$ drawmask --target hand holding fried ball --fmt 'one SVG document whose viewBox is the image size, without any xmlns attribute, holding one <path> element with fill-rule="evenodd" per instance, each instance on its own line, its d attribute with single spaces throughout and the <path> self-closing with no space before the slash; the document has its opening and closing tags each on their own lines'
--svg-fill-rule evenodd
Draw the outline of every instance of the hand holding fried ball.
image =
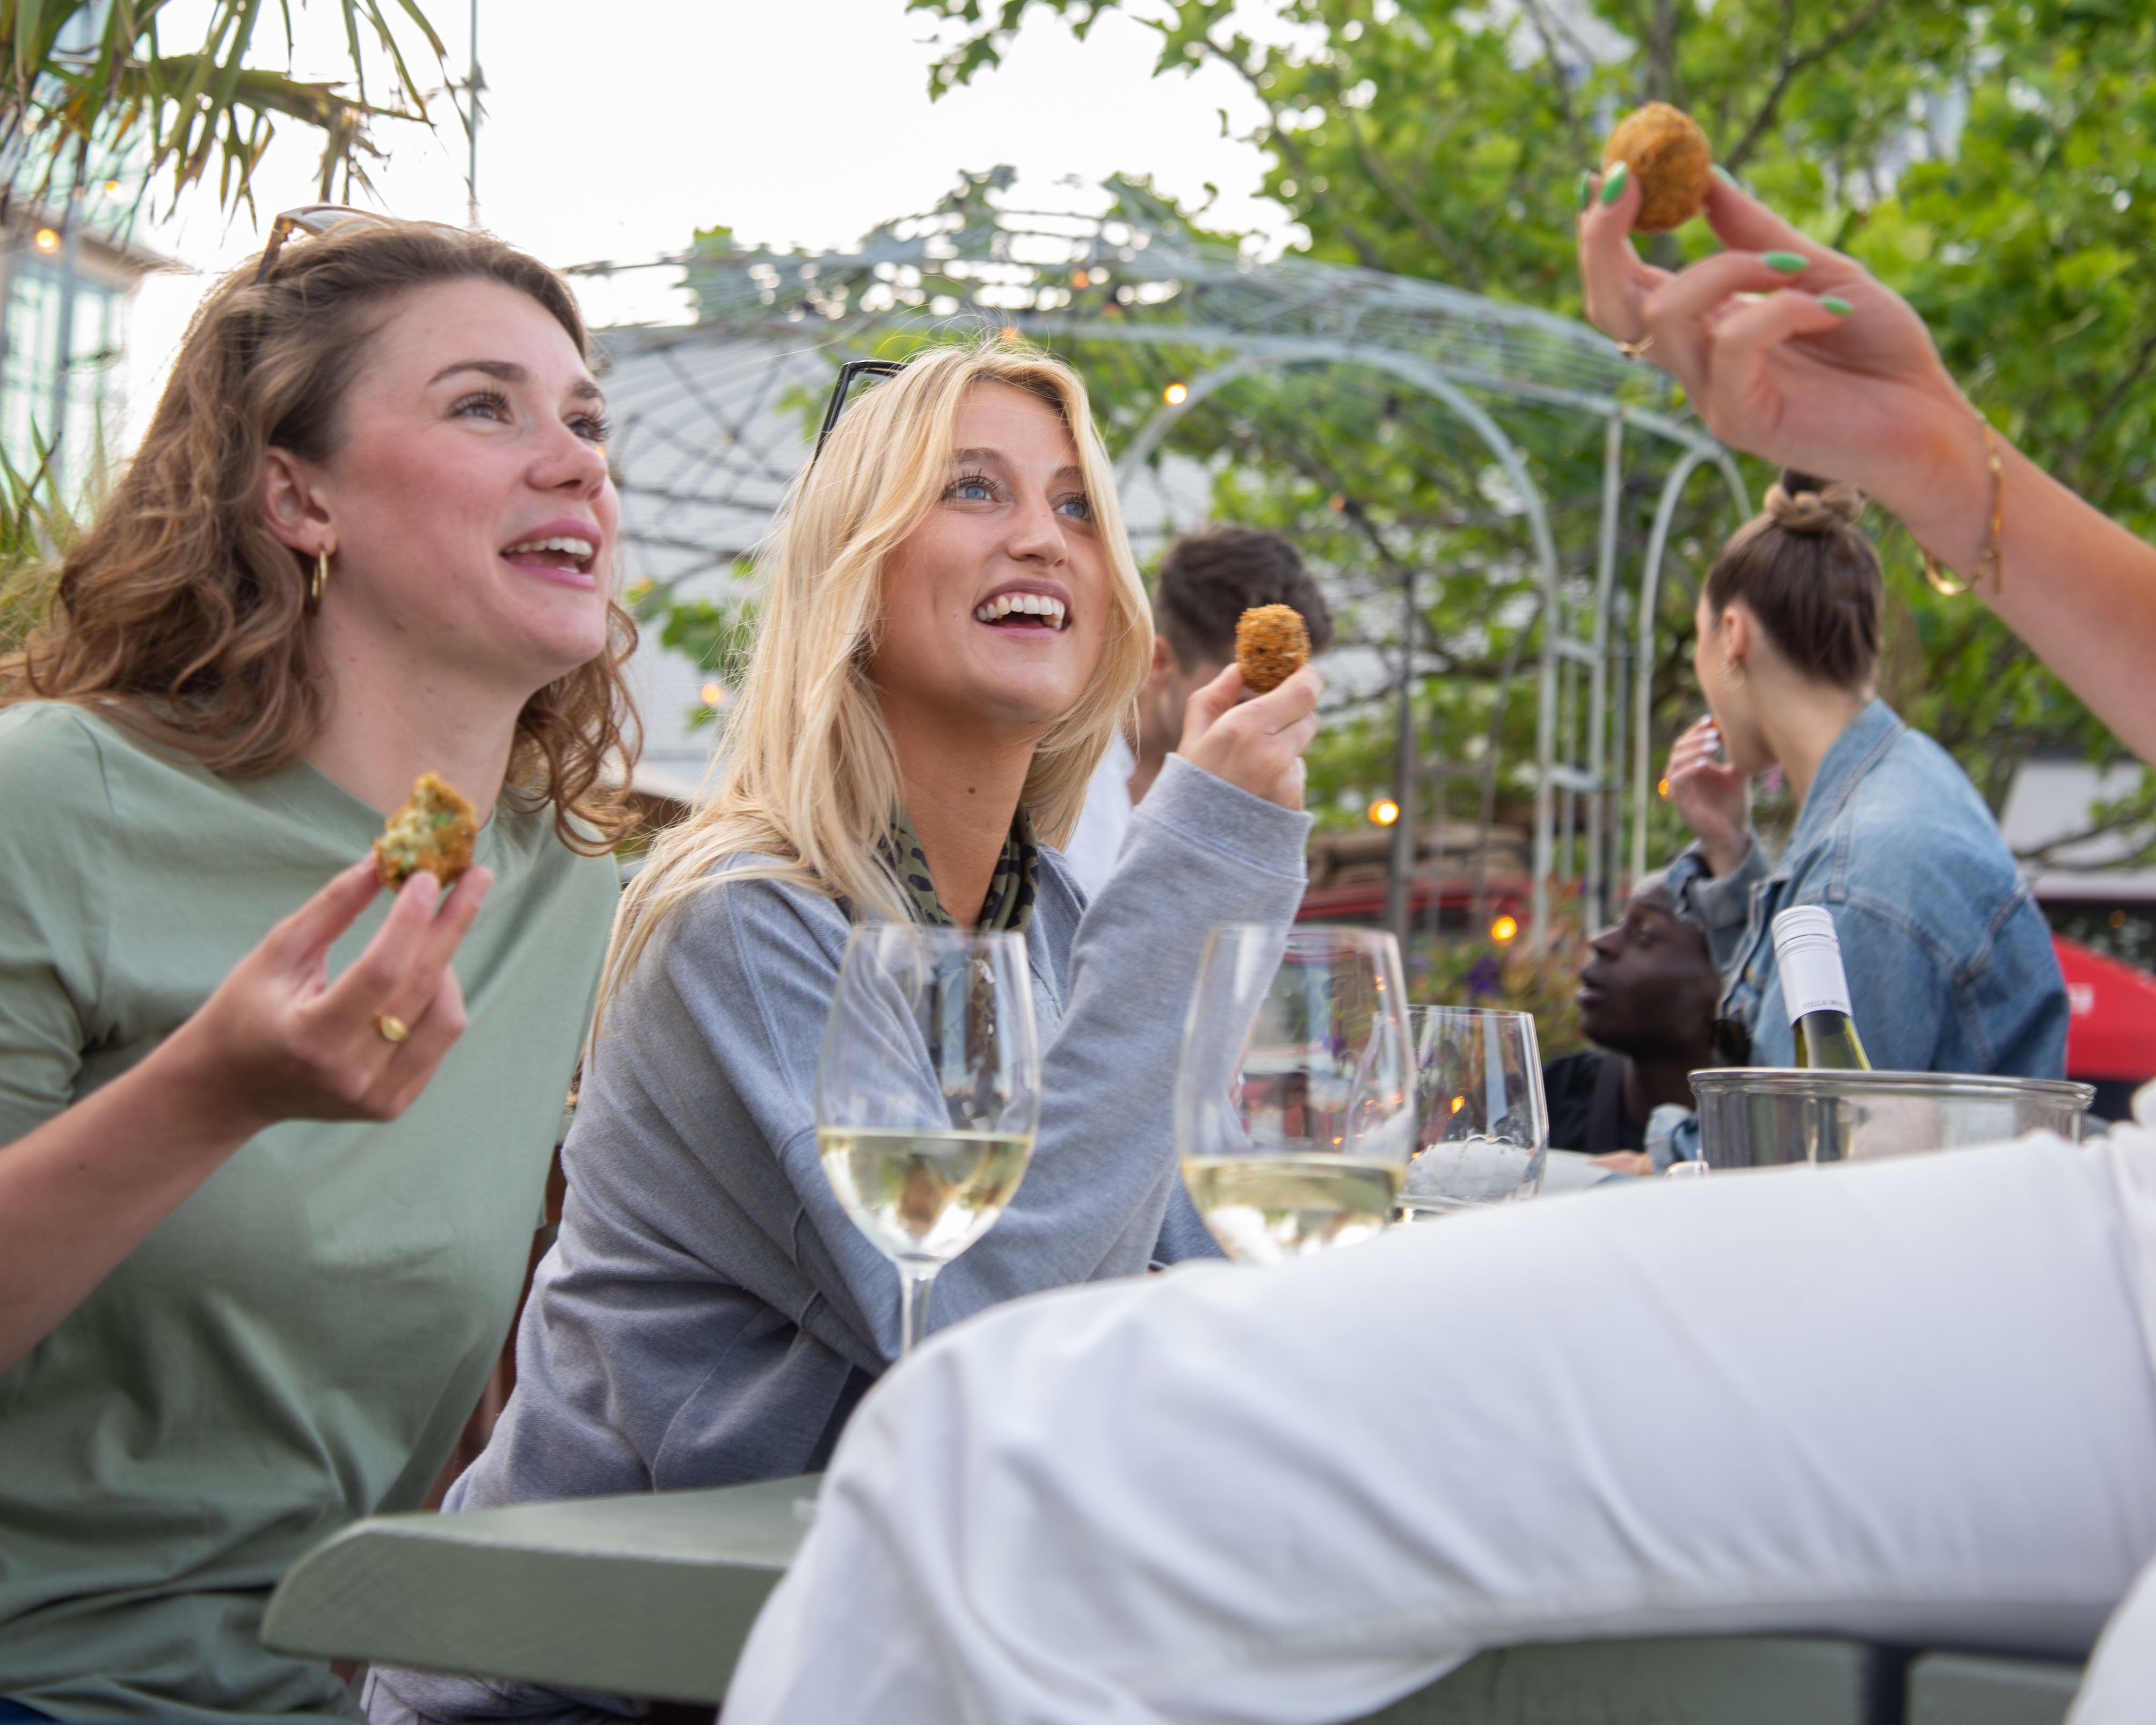
<svg viewBox="0 0 2156 1725">
<path fill-rule="evenodd" d="M 1317 703 L 1324 686 L 1316 670 L 1306 665 L 1268 692 L 1249 696 L 1242 670 L 1232 665 L 1190 696 L 1186 705 L 1183 731 L 1176 752 L 1206 773 L 1285 809 L 1302 809 L 1305 774 L 1302 755 L 1317 728 Z"/>
<path fill-rule="evenodd" d="M 374 841 L 373 848 L 380 882 L 395 891 L 416 872 L 432 873 L 445 890 L 471 866 L 477 826 L 472 803 L 431 772 L 421 775 L 407 802 L 389 817 L 382 836 Z"/>
<path fill-rule="evenodd" d="M 85 1300 L 105 1276 L 253 1135 L 282 1120 L 393 1121 L 418 1096 L 466 1022 L 453 957 L 485 896 L 490 878 L 485 868 L 471 869 L 445 900 L 434 880 L 420 877 L 400 893 L 378 930 L 333 981 L 328 953 L 382 891 L 372 859 L 342 870 L 321 892 L 275 926 L 190 1017 L 131 1069 L 0 1149 L 0 1373 L 20 1360 Z M 385 1014 L 408 1023 L 408 1036 L 393 1044 L 378 1032 Z"/>
<path fill-rule="evenodd" d="M 1666 103 L 1650 102 L 1630 114 L 1612 131 L 1603 158 L 1605 173 L 1621 160 L 1640 187 L 1642 200 L 1632 225 L 1635 230 L 1656 234 L 1676 228 L 1700 213 L 1706 203 L 1712 172 L 1712 152 L 1702 131 L 1689 116 Z"/>
<path fill-rule="evenodd" d="M 1309 661 L 1310 642 L 1303 617 L 1290 605 L 1275 603 L 1245 610 L 1236 626 L 1236 661 L 1245 687 L 1255 695 L 1270 692 Z"/>
</svg>

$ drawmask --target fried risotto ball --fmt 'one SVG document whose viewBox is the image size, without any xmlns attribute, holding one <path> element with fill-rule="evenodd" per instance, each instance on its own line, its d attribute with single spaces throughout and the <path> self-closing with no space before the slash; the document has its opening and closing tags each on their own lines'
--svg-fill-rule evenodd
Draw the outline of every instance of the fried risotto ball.
<svg viewBox="0 0 2156 1725">
<path fill-rule="evenodd" d="M 432 772 L 421 775 L 407 802 L 389 817 L 382 836 L 372 843 L 377 872 L 382 883 L 394 891 L 418 871 L 432 872 L 445 890 L 471 866 L 477 824 L 472 803 Z"/>
<path fill-rule="evenodd" d="M 1712 155 L 1705 134 L 1686 113 L 1660 101 L 1645 104 L 1620 123 L 1609 138 L 1604 161 L 1604 171 L 1622 159 L 1641 188 L 1641 203 L 1632 225 L 1635 231 L 1657 233 L 1675 229 L 1703 209 L 1711 184 Z"/>
<path fill-rule="evenodd" d="M 1308 661 L 1311 652 L 1308 634 L 1301 614 L 1289 605 L 1275 603 L 1243 611 L 1236 625 L 1236 660 L 1245 688 L 1256 694 L 1273 691 Z"/>
</svg>

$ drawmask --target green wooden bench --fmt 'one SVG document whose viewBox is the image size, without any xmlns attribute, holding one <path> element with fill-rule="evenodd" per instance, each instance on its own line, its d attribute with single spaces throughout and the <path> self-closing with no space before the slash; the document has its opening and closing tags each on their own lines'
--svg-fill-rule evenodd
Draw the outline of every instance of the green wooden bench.
<svg viewBox="0 0 2156 1725">
<path fill-rule="evenodd" d="M 589 1499 L 471 1512 L 377 1517 L 345 1530 L 296 1564 L 271 1599 L 262 1635 L 272 1649 L 300 1655 L 454 1671 L 547 1686 L 713 1704 L 721 1699 L 752 1620 L 807 1531 L 819 1481 L 814 1476 L 716 1490 Z M 1833 1639 L 1727 1636 L 1527 1646 L 1490 1652 L 1370 1718 L 1370 1725 L 2060 1725 L 2072 1699 L 2077 1667 L 1941 1653 L 1918 1655 Z"/>
<path fill-rule="evenodd" d="M 1905 1725 L 2062 1725 L 2081 1681 L 2081 1668 L 2075 1665 L 1936 1652 L 1922 1655 L 1910 1665 Z"/>
</svg>

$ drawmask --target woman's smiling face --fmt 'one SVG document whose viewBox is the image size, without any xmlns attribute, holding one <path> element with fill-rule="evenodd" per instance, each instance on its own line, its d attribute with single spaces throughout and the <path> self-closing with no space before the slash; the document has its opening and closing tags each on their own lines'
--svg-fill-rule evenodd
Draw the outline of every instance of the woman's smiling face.
<svg viewBox="0 0 2156 1725">
<path fill-rule="evenodd" d="M 477 279 L 431 284 L 401 295 L 372 337 L 365 360 L 341 404 L 341 435 L 334 454 L 307 475 L 320 521 L 287 538 L 297 545 L 311 531 L 336 547 L 322 619 L 341 639 L 354 630 L 384 640 L 455 680 L 477 679 L 528 694 L 603 651 L 619 506 L 607 467 L 603 398 L 568 333 L 536 300 L 499 282 Z"/>
<path fill-rule="evenodd" d="M 945 490 L 927 518 L 886 559 L 882 575 L 883 618 L 870 675 L 885 701 L 913 706 L 942 721 L 975 723 L 993 732 L 1040 732 L 1079 702 L 1100 665 L 1108 607 L 1109 560 L 1095 525 L 1075 444 L 1056 407 L 1027 391 L 1001 383 L 977 385 L 959 404 Z"/>
</svg>

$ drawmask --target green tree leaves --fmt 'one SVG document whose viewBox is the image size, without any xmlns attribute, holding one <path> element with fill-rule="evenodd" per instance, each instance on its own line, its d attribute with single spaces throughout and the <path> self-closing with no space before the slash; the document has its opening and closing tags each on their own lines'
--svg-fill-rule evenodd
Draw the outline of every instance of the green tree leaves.
<svg viewBox="0 0 2156 1725">
<path fill-rule="evenodd" d="M 2025 450 L 2138 532 L 2156 531 L 2156 301 L 2144 281 L 2156 245 L 2156 0 L 2049 0 L 1980 8 L 1951 0 L 1519 0 L 1503 7 L 1438 0 L 1295 0 L 1263 11 L 1219 0 L 1126 0 L 1118 8 L 1158 36 L 1160 73 L 1206 61 L 1231 69 L 1260 103 L 1266 191 L 1307 230 L 1310 252 L 1576 315 L 1572 190 L 1616 116 L 1644 99 L 1671 100 L 1700 119 L 1724 164 L 1821 239 L 1849 248 L 1924 313 L 1970 395 Z M 1882 693 L 1949 746 L 1995 803 L 2028 751 L 2049 745 L 2116 755 L 2113 740 L 1974 598 L 1942 598 L 1923 583 L 1913 546 L 1884 525 L 1892 602 Z M 1091 28 L 1112 0 L 908 0 L 909 8 L 957 27 L 932 86 L 942 90 L 990 69 L 1021 26 Z M 1670 651 L 1655 668 L 1658 747 L 1697 706 L 1686 656 L 1695 573 L 1715 547 L 1702 514 L 1679 519 L 1680 567 L 1664 590 Z M 1345 805 L 1389 780 L 1387 728 L 1374 722 L 1358 757 L 1342 738 L 1324 764 Z M 1432 584 L 1432 636 L 1460 637 L 1490 596 L 1450 579 Z M 1649 243 L 1671 264 L 1712 249 L 1712 236 L 1699 223 Z M 1284 495 L 1312 480 L 1280 471 Z"/>
</svg>

